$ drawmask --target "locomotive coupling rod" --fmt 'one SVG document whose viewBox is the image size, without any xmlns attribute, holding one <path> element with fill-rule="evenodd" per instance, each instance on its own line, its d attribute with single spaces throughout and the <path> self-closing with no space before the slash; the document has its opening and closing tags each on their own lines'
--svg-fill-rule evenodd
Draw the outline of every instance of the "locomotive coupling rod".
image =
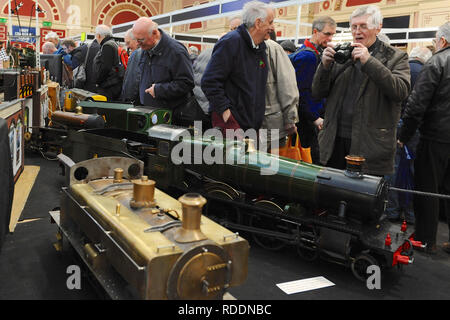
<svg viewBox="0 0 450 320">
<path fill-rule="evenodd" d="M 416 194 L 421 196 L 425 196 L 432 197 L 441 198 L 450 200 L 450 195 L 441 194 L 426 192 L 414 190 L 410 190 L 393 187 L 389 186 L 389 190 L 391 190 L 399 192 Z"/>
</svg>

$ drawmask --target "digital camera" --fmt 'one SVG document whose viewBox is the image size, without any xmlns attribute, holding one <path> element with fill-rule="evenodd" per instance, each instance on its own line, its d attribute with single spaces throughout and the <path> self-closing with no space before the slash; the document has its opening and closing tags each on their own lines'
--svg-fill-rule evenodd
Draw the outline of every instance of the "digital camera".
<svg viewBox="0 0 450 320">
<path fill-rule="evenodd" d="M 342 64 L 346 62 L 347 60 L 351 58 L 352 52 L 354 48 L 349 41 L 344 43 L 338 44 L 334 47 L 335 52 L 334 56 L 334 60 L 338 63 Z"/>
</svg>

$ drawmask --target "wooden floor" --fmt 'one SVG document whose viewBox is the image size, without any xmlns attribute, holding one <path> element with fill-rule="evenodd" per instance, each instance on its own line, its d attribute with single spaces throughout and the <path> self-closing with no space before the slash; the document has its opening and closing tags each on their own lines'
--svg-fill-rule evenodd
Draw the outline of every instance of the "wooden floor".
<svg viewBox="0 0 450 320">
<path fill-rule="evenodd" d="M 29 195 L 38 175 L 40 168 L 39 166 L 35 166 L 25 165 L 24 170 L 19 177 L 15 185 L 14 195 L 12 208 L 11 213 L 11 218 L 9 228 L 10 232 L 14 232 L 16 226 L 23 210 L 27 201 Z M 26 222 L 26 220 L 19 223 Z"/>
</svg>

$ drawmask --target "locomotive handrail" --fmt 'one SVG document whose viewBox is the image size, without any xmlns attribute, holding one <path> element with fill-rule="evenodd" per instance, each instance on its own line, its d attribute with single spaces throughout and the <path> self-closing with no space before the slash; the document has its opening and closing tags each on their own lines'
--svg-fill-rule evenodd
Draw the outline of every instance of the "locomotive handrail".
<svg viewBox="0 0 450 320">
<path fill-rule="evenodd" d="M 389 190 L 398 191 L 396 192 L 410 193 L 419 195 L 423 196 L 434 197 L 439 198 L 446 199 L 450 200 L 450 195 L 434 193 L 421 191 L 415 190 L 411 190 L 398 188 L 389 186 Z"/>
</svg>

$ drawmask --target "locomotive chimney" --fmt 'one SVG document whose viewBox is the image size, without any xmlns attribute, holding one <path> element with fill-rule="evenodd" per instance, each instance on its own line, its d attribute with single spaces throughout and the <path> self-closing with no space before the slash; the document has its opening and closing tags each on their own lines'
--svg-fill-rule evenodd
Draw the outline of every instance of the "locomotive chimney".
<svg viewBox="0 0 450 320">
<path fill-rule="evenodd" d="M 202 213 L 202 208 L 206 203 L 206 199 L 199 194 L 195 193 L 187 193 L 178 199 L 182 205 L 182 226 L 177 231 L 174 237 L 175 241 L 182 243 L 192 242 L 207 239 L 207 237 L 202 233 L 200 229 L 200 225 Z"/>
<path fill-rule="evenodd" d="M 347 155 L 345 158 L 347 162 L 347 166 L 346 168 L 345 175 L 351 178 L 362 178 L 363 176 L 362 170 L 362 166 L 366 159 L 360 156 L 351 155 Z"/>
<path fill-rule="evenodd" d="M 155 181 L 149 180 L 147 176 L 142 176 L 141 179 L 132 180 L 133 186 L 133 197 L 130 201 L 130 206 L 135 209 L 154 207 L 156 204 L 154 200 L 155 185 Z"/>
</svg>

